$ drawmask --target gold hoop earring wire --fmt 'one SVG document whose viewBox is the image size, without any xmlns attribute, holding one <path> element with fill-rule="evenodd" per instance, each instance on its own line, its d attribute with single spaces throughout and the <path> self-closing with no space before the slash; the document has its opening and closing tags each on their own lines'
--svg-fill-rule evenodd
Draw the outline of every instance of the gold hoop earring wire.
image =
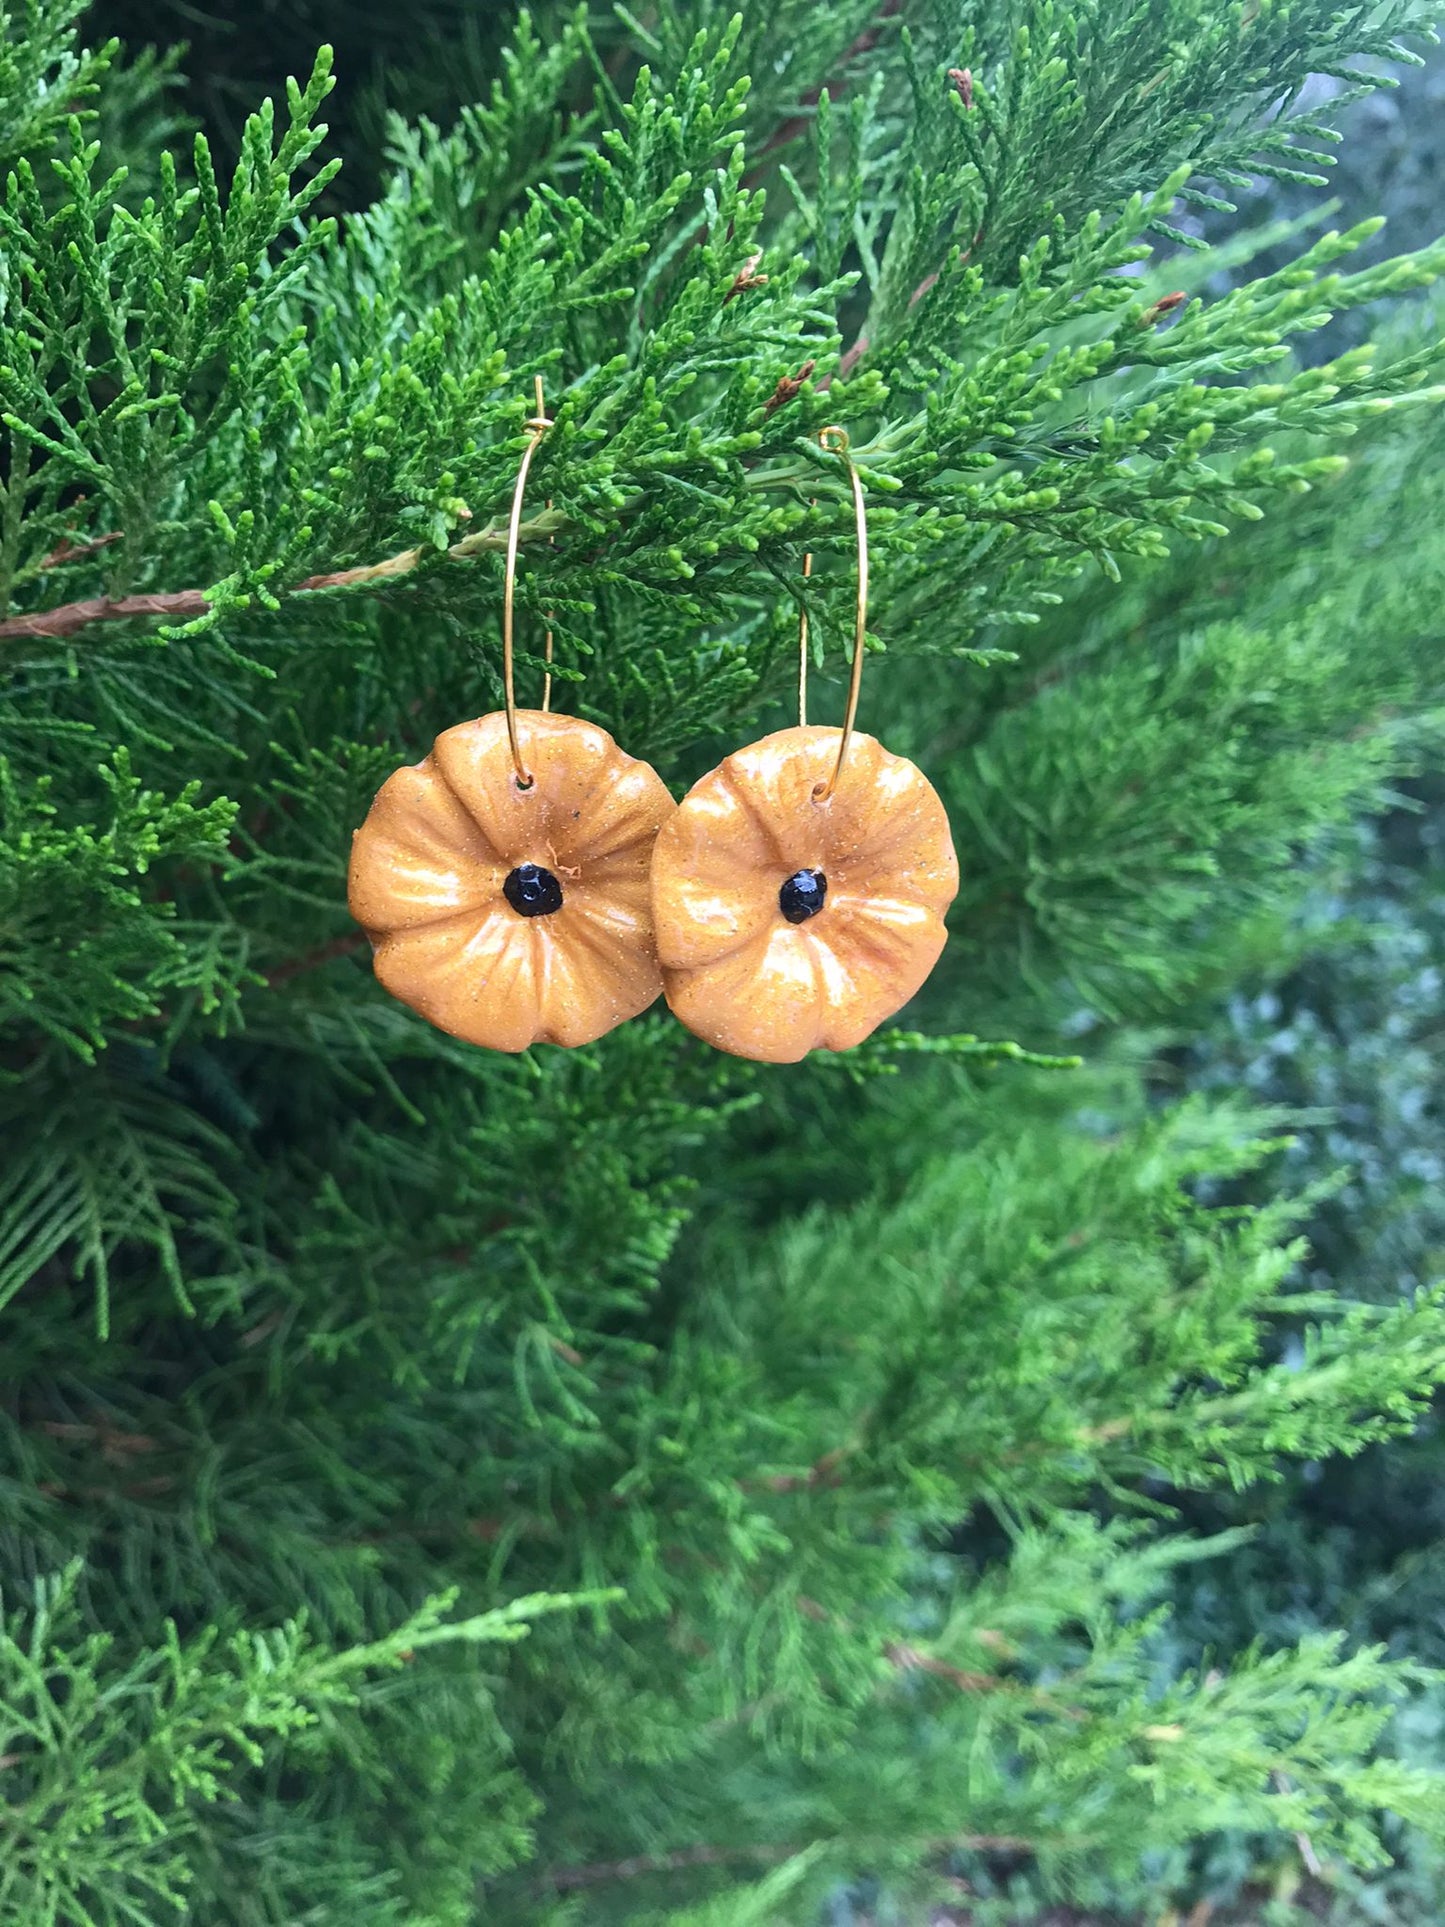
<svg viewBox="0 0 1445 1927">
<path fill-rule="evenodd" d="M 554 656 L 554 647 L 553 614 L 550 610 L 546 618 L 548 624 L 545 635 L 544 650 L 545 669 L 544 676 L 542 709 L 543 713 L 550 713 L 553 680 L 552 671 Z M 555 546 L 555 536 L 548 536 L 548 547 Z M 553 499 L 547 498 L 546 507 L 549 512 L 553 507 Z"/>
<path fill-rule="evenodd" d="M 809 618 L 806 600 L 800 602 L 798 640 L 799 658 L 798 681 L 798 714 L 799 728 L 807 726 L 807 687 L 809 667 Z M 804 555 L 802 575 L 805 582 L 812 576 L 813 554 L 809 552 Z M 816 506 L 816 498 L 809 506 Z"/>
<path fill-rule="evenodd" d="M 849 453 L 849 437 L 843 428 L 831 425 L 819 431 L 818 443 L 825 452 L 839 455 L 849 479 L 854 508 L 858 560 L 855 623 L 849 690 L 837 760 L 830 778 L 815 785 L 813 796 L 819 801 L 826 801 L 834 792 L 841 777 L 854 729 L 861 686 L 869 586 L 869 560 L 865 506 L 861 480 Z M 806 726 L 806 709 L 808 662 L 808 617 L 805 603 L 799 613 L 799 727 Z M 803 578 L 811 577 L 813 559 L 810 552 L 804 557 Z"/>
<path fill-rule="evenodd" d="M 526 423 L 529 440 L 521 462 L 512 498 L 505 561 L 503 623 L 503 668 L 506 724 L 510 751 L 518 784 L 524 791 L 532 786 L 533 779 L 522 758 L 517 727 L 514 682 L 514 591 L 521 511 L 527 477 L 533 456 L 543 436 L 553 424 L 545 412 L 542 377 L 539 373 L 535 379 L 536 416 Z M 550 631 L 547 638 L 547 659 L 549 666 L 552 658 L 552 639 Z M 550 672 L 547 678 L 545 709 L 550 703 Z"/>
</svg>

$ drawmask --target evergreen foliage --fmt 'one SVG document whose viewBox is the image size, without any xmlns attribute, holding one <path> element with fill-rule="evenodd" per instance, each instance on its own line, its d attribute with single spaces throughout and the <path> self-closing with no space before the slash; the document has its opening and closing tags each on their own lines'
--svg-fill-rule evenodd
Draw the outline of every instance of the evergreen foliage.
<svg viewBox="0 0 1445 1927">
<path fill-rule="evenodd" d="M 1428 783 L 1402 807 L 1321 854 L 1291 937 L 1305 952 L 1281 981 L 1254 982 L 1232 998 L 1223 1020 L 1179 1059 L 1194 1083 L 1288 1105 L 1305 1122 L 1285 1155 L 1290 1183 L 1313 1182 L 1324 1190 L 1309 1220 L 1312 1282 L 1374 1300 L 1410 1293 L 1442 1269 L 1441 1116 L 1437 1039 L 1441 1020 L 1441 821 L 1437 783 Z M 1291 1640 L 1319 1626 L 1343 1626 L 1354 1640 L 1381 1641 L 1437 1666 L 1442 1656 L 1438 1574 L 1444 1533 L 1438 1409 L 1413 1438 L 1364 1452 L 1349 1468 L 1306 1464 L 1269 1488 L 1188 1503 L 1194 1529 L 1247 1525 L 1251 1535 L 1223 1565 L 1181 1573 L 1180 1652 L 1208 1643 L 1218 1653 L 1259 1638 Z M 1425 1842 L 1405 1834 L 1400 1866 L 1370 1878 L 1360 1903 L 1397 1920 L 1435 1918 L 1442 1863 Z M 1438 1751 L 1445 1701 L 1438 1682 L 1415 1701 L 1396 1741 L 1422 1758 Z M 1213 1861 L 1249 1864 L 1236 1841 L 1216 1846 Z"/>
<path fill-rule="evenodd" d="M 1162 1598 L 1183 1566 L 1236 1546 L 1181 1529 L 1166 1504 L 1409 1432 L 1445 1371 L 1445 1300 L 1431 1288 L 1370 1305 L 1300 1273 L 1309 1197 L 1237 1197 L 1283 1150 L 1284 1115 L 1222 1098 L 1151 1107 L 1132 1032 L 1257 964 L 1299 896 L 1291 861 L 1422 759 L 1438 732 L 1440 563 L 1438 437 L 1445 346 L 1423 303 L 1380 351 L 1291 359 L 1327 322 L 1430 287 L 1445 242 L 1351 266 L 1375 224 L 1304 238 L 1289 264 L 1247 279 L 1248 241 L 1191 254 L 1181 225 L 1254 176 L 1314 176 L 1332 128 L 1298 97 L 1310 74 L 1363 76 L 1429 27 L 1425 8 L 941 0 L 560 10 L 519 17 L 492 91 L 452 126 L 394 124 L 381 198 L 340 217 L 321 124 L 330 59 L 249 120 L 225 169 L 204 136 L 121 177 L 137 129 L 167 119 L 166 65 L 77 52 L 74 6 L 31 1 L 0 32 L 0 660 L 6 679 L 0 826 L 0 1287 L 5 1345 L 0 1919 L 78 1922 L 808 1921 L 840 1882 L 868 1877 L 902 1900 L 1009 1880 L 1079 1901 L 1184 1895 L 1194 1845 L 1228 1827 L 1367 1869 L 1382 1862 L 1387 1815 L 1442 1835 L 1440 1776 L 1393 1747 L 1390 1713 L 1429 1686 L 1420 1665 L 1313 1631 L 1180 1672 Z M 431 1030 L 374 986 L 343 908 L 347 844 L 379 781 L 449 724 L 497 704 L 503 520 L 538 372 L 552 413 L 522 530 L 523 678 L 550 615 L 561 698 L 682 784 L 783 715 L 801 597 L 824 670 L 840 664 L 852 618 L 851 507 L 815 431 L 845 425 L 867 489 L 877 592 L 863 722 L 929 769 L 949 803 L 965 875 L 949 952 L 908 1022 L 852 1056 L 779 1072 L 712 1056 L 658 1012 L 583 1051 L 494 1060 Z"/>
</svg>

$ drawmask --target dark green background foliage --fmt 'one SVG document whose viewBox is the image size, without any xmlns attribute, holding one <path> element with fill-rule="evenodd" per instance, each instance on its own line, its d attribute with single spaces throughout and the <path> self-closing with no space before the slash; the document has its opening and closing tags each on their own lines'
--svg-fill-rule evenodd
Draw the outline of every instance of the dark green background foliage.
<svg viewBox="0 0 1445 1927">
<path fill-rule="evenodd" d="M 1428 7 L 936 0 L 577 9 L 254 7 L 232 18 L 33 0 L 0 16 L 0 752 L 0 1302 L 8 1392 L 0 1418 L 0 1919 L 28 1927 L 131 1923 L 799 1922 L 956 1905 L 983 1921 L 1106 1907 L 1139 1920 L 1218 1899 L 1246 1919 L 1430 1910 L 1444 1839 L 1434 1593 L 1431 1399 L 1445 1367 L 1436 1210 L 1439 881 L 1431 832 L 1357 828 L 1439 760 L 1445 505 L 1437 240 L 1378 238 L 1356 148 L 1384 66 L 1427 44 Z M 348 837 L 387 772 L 499 698 L 500 533 L 537 372 L 556 420 L 538 454 L 519 579 L 524 679 L 554 611 L 561 695 L 682 788 L 728 746 L 783 720 L 805 550 L 822 714 L 835 702 L 853 598 L 850 503 L 815 431 L 846 424 L 868 493 L 876 590 L 863 722 L 927 768 L 949 804 L 964 877 L 943 965 L 904 1020 L 849 1057 L 767 1070 L 710 1054 L 658 1011 L 586 1050 L 496 1059 L 437 1034 L 376 990 L 343 906 Z M 1351 227 L 1335 232 L 1319 198 L 1342 125 Z M 1262 191 L 1298 195 L 1291 236 L 1231 211 Z"/>
</svg>

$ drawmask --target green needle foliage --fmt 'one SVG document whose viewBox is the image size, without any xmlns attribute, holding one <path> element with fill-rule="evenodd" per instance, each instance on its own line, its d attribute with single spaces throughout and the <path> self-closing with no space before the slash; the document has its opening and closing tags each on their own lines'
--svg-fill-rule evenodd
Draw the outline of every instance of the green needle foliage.
<svg viewBox="0 0 1445 1927">
<path fill-rule="evenodd" d="M 1182 1669 L 1163 1607 L 1181 1567 L 1238 1549 L 1180 1526 L 1177 1503 L 1410 1432 L 1445 1372 L 1445 1299 L 1431 1288 L 1369 1304 L 1300 1280 L 1311 1195 L 1278 1196 L 1284 1114 L 1218 1098 L 1150 1108 L 1136 1032 L 1251 972 L 1286 927 L 1297 853 L 1375 802 L 1439 740 L 1443 342 L 1422 295 L 1445 269 L 1445 242 L 1352 264 L 1379 224 L 1295 233 L 1289 264 L 1249 279 L 1250 239 L 1191 251 L 1191 229 L 1254 178 L 1314 179 L 1335 133 L 1305 82 L 1346 75 L 1331 114 L 1429 30 L 1427 8 L 1020 0 L 662 5 L 519 15 L 488 91 L 450 126 L 392 123 L 381 198 L 341 216 L 322 112 L 331 57 L 248 120 L 224 166 L 204 135 L 128 159 L 171 115 L 168 60 L 79 53 L 72 4 L 0 12 L 0 1114 L 0 1308 L 8 1393 L 0 1408 L 0 1918 L 22 1927 L 799 1920 L 863 1879 L 901 1905 L 1002 1884 L 1078 1903 L 1191 1901 L 1199 1848 L 1221 1831 L 1368 1871 L 1404 1825 L 1441 1837 L 1441 1778 L 1394 1746 L 1394 1717 L 1434 1689 L 1422 1665 L 1318 1631 Z M 498 706 L 504 520 L 540 374 L 552 422 L 534 460 L 517 586 L 523 690 L 555 630 L 559 705 L 601 721 L 680 790 L 728 747 L 782 721 L 806 601 L 824 713 L 851 634 L 855 561 L 847 477 L 817 431 L 845 427 L 867 494 L 875 594 L 863 723 L 924 764 L 949 803 L 964 879 L 946 959 L 906 1020 L 848 1057 L 768 1070 L 711 1054 L 658 1011 L 586 1049 L 496 1059 L 441 1034 L 379 992 L 344 907 L 347 847 L 379 783 L 448 725 Z M 1292 356 L 1334 318 L 1405 303 L 1383 343 L 1308 364 Z"/>
<path fill-rule="evenodd" d="M 283 1740 L 304 1759 L 324 1725 L 333 1729 L 322 1753 L 376 1696 L 370 1675 L 410 1665 L 419 1650 L 517 1641 L 538 1616 L 590 1602 L 542 1595 L 458 1622 L 441 1617 L 455 1597 L 434 1601 L 381 1639 L 331 1652 L 309 1639 L 299 1619 L 264 1635 L 235 1633 L 223 1641 L 213 1627 L 184 1644 L 168 1622 L 161 1645 L 125 1660 L 108 1634 L 83 1632 L 77 1597 L 81 1570 L 74 1566 L 55 1580 L 38 1580 L 30 1614 L 2 1637 L 9 1691 L 0 1715 L 5 1738 L 41 1767 L 27 1797 L 7 1808 L 7 1855 L 0 1877 L 0 1899 L 16 1919 L 125 1921 L 186 1908 L 192 1871 L 189 1807 L 215 1804 L 237 1766 L 264 1767 L 267 1747 Z"/>
</svg>

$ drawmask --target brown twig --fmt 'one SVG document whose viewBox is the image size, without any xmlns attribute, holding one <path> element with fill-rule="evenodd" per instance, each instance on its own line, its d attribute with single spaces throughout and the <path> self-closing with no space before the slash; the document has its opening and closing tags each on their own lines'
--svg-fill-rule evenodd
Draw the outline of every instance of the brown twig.
<svg viewBox="0 0 1445 1927">
<path fill-rule="evenodd" d="M 595 1862 L 550 1870 L 537 1883 L 562 1892 L 646 1875 L 680 1871 L 695 1867 L 724 1864 L 741 1859 L 752 1859 L 772 1863 L 783 1861 L 799 1850 L 795 1845 L 755 1845 L 743 1846 L 701 1845 L 661 1854 L 639 1855 L 612 1862 Z"/>
<path fill-rule="evenodd" d="M 1089 1716 L 1086 1709 L 1061 1702 L 1045 1691 L 1029 1684 L 986 1673 L 958 1668 L 936 1656 L 906 1643 L 894 1642 L 883 1647 L 883 1656 L 899 1671 L 921 1671 L 946 1680 L 960 1691 L 979 1694 L 994 1693 L 1023 1698 L 1035 1706 L 1076 1722 L 1086 1721 Z"/>
<path fill-rule="evenodd" d="M 100 1486 L 68 1486 L 55 1481 L 39 1481 L 34 1489 L 46 1497 L 61 1503 L 104 1503 L 113 1499 L 118 1491 L 122 1497 L 136 1500 L 156 1497 L 175 1489 L 177 1481 L 173 1475 L 159 1475 L 154 1477 L 129 1483 L 115 1488 Z"/>
<path fill-rule="evenodd" d="M 80 544 L 71 544 L 68 540 L 64 540 L 41 560 L 38 568 L 43 571 L 58 567 L 98 552 L 122 539 L 121 531 L 114 531 Z"/>
<path fill-rule="evenodd" d="M 883 1647 L 884 1657 L 900 1671 L 922 1671 L 947 1680 L 961 1691 L 979 1693 L 1013 1690 L 1014 1683 L 995 1675 L 962 1669 L 911 1645 L 893 1641 Z"/>
<path fill-rule="evenodd" d="M 1307 1872 L 1317 1880 L 1323 1877 L 1324 1869 L 1308 1834 L 1302 1830 L 1296 1829 L 1293 1835 L 1298 1850 Z M 1276 1768 L 1271 1774 L 1272 1781 L 1279 1792 L 1286 1795 L 1294 1790 L 1288 1775 Z"/>
<path fill-rule="evenodd" d="M 26 639 L 62 639 L 98 622 L 157 617 L 168 622 L 191 620 L 209 613 L 211 605 L 204 591 L 191 590 L 116 598 L 95 597 L 0 621 L 0 641 Z M 377 563 L 310 576 L 282 593 L 296 595 L 405 577 L 414 571 L 429 552 L 417 546 Z M 492 524 L 455 542 L 444 552 L 447 560 L 468 560 L 482 553 L 504 550 L 507 530 L 501 524 Z M 519 535 L 524 542 L 550 540 L 565 519 L 554 509 L 546 509 L 523 525 Z"/>
<path fill-rule="evenodd" d="M 859 337 L 841 358 L 837 370 L 820 385 L 826 389 L 836 380 L 845 380 L 870 346 L 867 336 L 861 332 Z M 965 109 L 971 111 L 974 101 L 974 84 L 971 70 L 966 68 L 949 69 L 947 78 L 954 86 Z M 925 276 L 910 294 L 907 306 L 909 313 L 939 280 L 943 269 L 936 269 Z M 959 266 L 966 265 L 982 240 L 984 229 L 980 223 L 968 248 L 963 250 L 958 257 Z"/>
<path fill-rule="evenodd" d="M 157 1440 L 147 1435 L 122 1431 L 104 1424 L 44 1420 L 39 1422 L 37 1429 L 48 1436 L 71 1442 L 99 1444 L 103 1457 L 111 1463 L 125 1463 L 128 1457 L 145 1454 L 157 1449 Z"/>
<path fill-rule="evenodd" d="M 242 1349 L 250 1349 L 263 1342 L 277 1331 L 285 1323 L 286 1313 L 283 1309 L 277 1309 L 241 1334 L 237 1342 Z"/>
<path fill-rule="evenodd" d="M 454 1546 L 459 1536 L 487 1543 L 496 1542 L 507 1528 L 502 1520 L 486 1517 L 473 1517 L 457 1523 L 447 1522 L 437 1523 L 411 1522 L 400 1528 L 386 1527 L 374 1529 L 337 1543 L 351 1545 L 383 1545 L 399 1541 Z M 541 1531 L 540 1521 L 533 1530 Z"/>
<path fill-rule="evenodd" d="M 869 338 L 861 332 L 855 342 L 843 355 L 834 374 L 828 377 L 825 385 L 831 387 L 833 380 L 846 380 L 858 362 L 867 352 L 870 345 Z"/>
<path fill-rule="evenodd" d="M 284 961 L 265 973 L 266 988 L 275 989 L 302 974 L 344 955 L 350 954 L 362 948 L 368 940 L 363 930 L 355 930 L 337 937 L 297 957 Z"/>
<path fill-rule="evenodd" d="M 421 559 L 423 552 L 420 548 L 413 548 L 376 564 L 314 575 L 297 584 L 291 593 L 301 593 L 346 586 L 357 586 L 368 582 L 403 576 L 412 572 Z"/>
<path fill-rule="evenodd" d="M 193 590 L 164 594 L 131 596 L 115 599 L 99 597 L 69 603 L 51 610 L 0 621 L 0 640 L 63 638 L 97 622 L 149 617 L 176 620 L 192 619 L 209 611 L 210 603 L 202 592 Z"/>
<path fill-rule="evenodd" d="M 928 293 L 941 277 L 943 269 L 937 269 L 925 276 L 910 294 L 908 305 L 909 312 Z M 976 229 L 969 246 L 958 253 L 957 265 L 961 268 L 967 264 L 983 239 L 984 229 L 981 223 Z M 863 341 L 862 345 L 865 350 L 867 345 Z M 840 374 L 844 370 L 840 364 Z"/>
</svg>

